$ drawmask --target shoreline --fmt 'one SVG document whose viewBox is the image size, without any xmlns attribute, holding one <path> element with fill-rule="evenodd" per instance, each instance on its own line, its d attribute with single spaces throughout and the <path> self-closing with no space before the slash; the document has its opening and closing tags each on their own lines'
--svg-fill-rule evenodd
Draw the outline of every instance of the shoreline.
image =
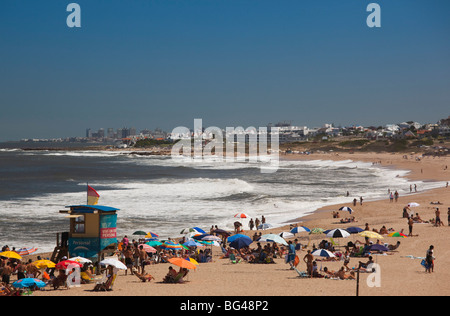
<svg viewBox="0 0 450 316">
<path fill-rule="evenodd" d="M 420 192 L 400 196 L 397 203 L 390 203 L 388 199 L 364 202 L 354 208 L 357 222 L 344 224 L 332 218 L 331 210 L 337 210 L 341 205 L 329 205 L 301 218 L 299 224 L 304 223 L 308 228 L 321 227 L 325 229 L 344 228 L 351 226 L 364 227 L 365 223 L 378 230 L 383 225 L 397 231 L 408 230 L 406 219 L 401 216 L 402 208 L 409 202 L 417 202 L 421 206 L 412 210 L 419 213 L 422 219 L 427 221 L 434 217 L 435 205 L 429 203 L 433 201 L 442 201 L 442 218 L 446 226 L 438 228 L 429 223 L 414 224 L 414 237 L 399 239 L 386 236 L 381 242 L 392 244 L 400 240 L 401 244 L 398 250 L 390 255 L 375 255 L 376 262 L 381 268 L 381 287 L 371 287 L 365 284 L 370 279 L 362 274 L 360 296 L 376 296 L 395 295 L 421 296 L 425 294 L 435 296 L 450 295 L 450 290 L 445 280 L 450 279 L 450 271 L 446 268 L 450 263 L 450 247 L 447 240 L 450 235 L 450 228 L 447 224 L 446 211 L 450 204 L 450 188 L 443 187 Z M 355 296 L 355 281 L 316 279 L 302 279 L 284 263 L 284 259 L 275 259 L 276 264 L 266 265 L 245 263 L 233 264 L 227 259 L 222 259 L 220 248 L 213 246 L 213 262 L 201 264 L 197 270 L 191 272 L 188 281 L 183 285 L 169 285 L 160 282 L 166 273 L 170 264 L 158 264 L 149 266 L 148 270 L 156 279 L 150 284 L 139 282 L 136 277 L 119 272 L 114 290 L 110 292 L 91 292 L 94 285 L 90 284 L 67 290 L 48 290 L 35 292 L 35 296 L 165 296 L 188 296 L 195 292 L 197 296 L 253 296 L 257 295 L 282 296 Z M 339 154 L 288 155 L 288 159 L 329 160 L 348 160 L 368 162 L 381 161 L 381 166 L 410 171 L 404 177 L 412 181 L 432 180 L 437 182 L 450 180 L 450 170 L 443 170 L 443 166 L 450 161 L 450 157 L 432 158 L 425 158 L 420 161 L 402 158 L 403 154 Z M 436 265 L 435 272 L 428 275 L 420 265 L 420 260 L 414 260 L 409 257 L 423 257 L 430 244 L 435 246 Z M 310 249 L 324 239 L 329 239 L 324 235 L 310 235 L 300 234 L 295 237 Z M 333 262 L 319 261 L 320 266 L 325 266 L 337 271 L 343 262 Z M 289 225 L 260 231 L 264 234 L 288 231 Z M 306 252 L 300 251 L 296 253 L 300 259 L 299 270 L 304 271 L 306 267 L 302 260 Z M 357 240 L 359 236 L 351 236 L 347 239 L 342 239 L 337 242 L 341 245 Z M 349 267 L 356 266 L 359 260 L 366 261 L 366 258 L 351 258 Z M 246 231 L 245 234 L 252 236 L 255 231 Z M 397 290 L 400 283 L 402 291 Z"/>
</svg>

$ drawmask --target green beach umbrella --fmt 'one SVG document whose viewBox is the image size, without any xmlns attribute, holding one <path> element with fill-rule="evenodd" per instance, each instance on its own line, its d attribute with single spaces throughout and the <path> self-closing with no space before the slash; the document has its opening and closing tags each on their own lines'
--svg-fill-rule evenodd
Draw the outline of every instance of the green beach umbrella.
<svg viewBox="0 0 450 316">
<path fill-rule="evenodd" d="M 145 235 L 143 236 L 147 235 L 147 233 L 143 231 L 136 231 L 131 235 Z"/>
<path fill-rule="evenodd" d="M 310 232 L 310 234 L 322 234 L 325 230 L 321 228 L 313 228 Z"/>
</svg>

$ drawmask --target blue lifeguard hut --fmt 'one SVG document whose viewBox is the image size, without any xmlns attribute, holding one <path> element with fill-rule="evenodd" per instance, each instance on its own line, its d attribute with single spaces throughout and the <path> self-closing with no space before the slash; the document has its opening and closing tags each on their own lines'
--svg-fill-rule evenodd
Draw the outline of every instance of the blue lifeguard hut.
<svg viewBox="0 0 450 316">
<path fill-rule="evenodd" d="M 70 219 L 70 227 L 69 232 L 65 234 L 67 239 L 62 243 L 67 247 L 68 257 L 74 257 L 79 256 L 100 261 L 104 258 L 105 254 L 112 254 L 117 248 L 118 241 L 116 232 L 117 216 L 117 212 L 119 209 L 107 206 L 95 205 L 71 205 L 65 207 L 69 210 L 61 210 L 60 212 L 68 215 L 65 217 Z"/>
</svg>

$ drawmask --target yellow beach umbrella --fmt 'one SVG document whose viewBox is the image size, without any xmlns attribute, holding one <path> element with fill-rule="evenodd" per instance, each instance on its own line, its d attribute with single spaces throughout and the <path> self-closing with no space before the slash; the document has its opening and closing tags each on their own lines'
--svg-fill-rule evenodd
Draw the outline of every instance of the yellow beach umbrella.
<svg viewBox="0 0 450 316">
<path fill-rule="evenodd" d="M 4 257 L 12 259 L 16 259 L 20 260 L 23 258 L 20 255 L 13 251 L 4 251 L 6 252 L 1 252 L 0 255 L 2 257 Z"/>
<path fill-rule="evenodd" d="M 54 268 L 56 264 L 53 262 L 49 260 L 38 260 L 31 263 L 34 265 L 39 269 L 48 268 Z"/>
<path fill-rule="evenodd" d="M 363 231 L 357 234 L 363 237 L 378 239 L 383 239 L 384 237 L 377 233 L 372 231 Z"/>
</svg>

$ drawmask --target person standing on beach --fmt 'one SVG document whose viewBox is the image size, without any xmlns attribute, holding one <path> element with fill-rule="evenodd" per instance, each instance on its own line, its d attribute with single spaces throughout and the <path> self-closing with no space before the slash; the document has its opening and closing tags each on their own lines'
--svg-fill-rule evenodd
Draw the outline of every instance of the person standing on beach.
<svg viewBox="0 0 450 316">
<path fill-rule="evenodd" d="M 304 256 L 303 260 L 306 264 L 307 268 L 307 271 L 308 275 L 312 276 L 313 268 L 314 257 L 311 252 L 311 250 L 308 250 L 306 255 Z"/>
<path fill-rule="evenodd" d="M 254 223 L 253 219 L 251 217 L 251 220 L 249 222 L 249 226 L 250 230 L 253 230 L 255 224 Z"/>
<path fill-rule="evenodd" d="M 289 240 L 288 243 L 288 254 L 287 263 L 289 263 L 291 267 L 291 269 L 294 269 L 294 262 L 296 254 L 295 246 L 291 240 Z"/>
<path fill-rule="evenodd" d="M 12 273 L 14 269 L 12 267 L 12 262 L 8 261 L 6 265 L 4 267 L 2 271 L 1 276 L 2 282 L 3 282 L 7 285 L 9 285 L 10 281 L 10 278 Z"/>
<path fill-rule="evenodd" d="M 412 216 L 411 215 L 408 219 L 409 232 L 408 237 L 412 237 L 413 236 L 412 231 L 413 233 L 413 225 L 414 221 Z"/>
<path fill-rule="evenodd" d="M 437 227 L 442 226 L 444 225 L 440 218 L 440 212 L 439 208 L 436 208 L 435 215 L 436 213 L 435 226 Z"/>
<path fill-rule="evenodd" d="M 260 221 L 257 217 L 255 220 L 255 224 L 257 231 L 260 223 Z"/>
<path fill-rule="evenodd" d="M 426 260 L 426 272 L 430 272 L 428 273 L 434 272 L 434 247 L 432 244 L 428 250 L 427 249 L 426 257 L 425 262 Z"/>
<path fill-rule="evenodd" d="M 450 226 L 450 206 L 448 209 L 448 214 L 447 212 L 448 216 L 448 226 Z"/>
<path fill-rule="evenodd" d="M 141 274 L 144 274 L 145 267 L 146 263 L 146 261 L 148 257 L 147 253 L 143 250 L 143 245 L 139 246 L 139 258 L 140 262 Z"/>
</svg>

